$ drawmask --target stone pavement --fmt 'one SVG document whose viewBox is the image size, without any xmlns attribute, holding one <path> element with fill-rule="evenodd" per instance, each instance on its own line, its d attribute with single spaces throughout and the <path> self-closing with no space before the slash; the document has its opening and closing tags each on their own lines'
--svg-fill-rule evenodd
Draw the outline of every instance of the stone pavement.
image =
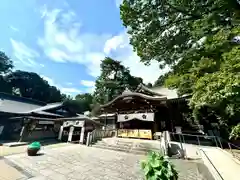
<svg viewBox="0 0 240 180">
<path fill-rule="evenodd" d="M 62 147 L 53 149 L 45 149 L 42 155 L 31 157 L 27 156 L 26 153 L 22 154 L 18 154 L 10 156 L 4 157 L 6 158 L 17 166 L 25 170 L 25 174 L 30 174 L 35 177 L 33 177 L 28 180 L 138 180 L 143 179 L 142 173 L 140 169 L 140 161 L 146 157 L 142 155 L 129 154 L 127 153 L 89 147 L 84 146 L 76 144 L 74 145 L 70 145 L 66 147 Z M 195 180 L 202 179 L 198 173 L 197 168 L 190 163 L 186 164 L 182 161 L 175 160 L 174 164 L 175 164 L 178 171 L 180 169 L 179 180 Z"/>
<path fill-rule="evenodd" d="M 28 177 L 23 173 L 17 169 L 11 166 L 10 164 L 6 163 L 4 159 L 0 159 L 0 180 L 8 180 L 27 179 Z"/>
<path fill-rule="evenodd" d="M 11 147 L 7 146 L 0 146 L 0 157 L 3 156 L 11 155 L 16 154 L 27 152 L 26 151 L 28 145 L 24 145 L 22 146 Z M 66 143 L 52 143 L 54 144 L 49 144 L 41 147 L 44 149 L 53 148 L 55 148 L 65 146 L 66 146 L 70 145 Z"/>
</svg>

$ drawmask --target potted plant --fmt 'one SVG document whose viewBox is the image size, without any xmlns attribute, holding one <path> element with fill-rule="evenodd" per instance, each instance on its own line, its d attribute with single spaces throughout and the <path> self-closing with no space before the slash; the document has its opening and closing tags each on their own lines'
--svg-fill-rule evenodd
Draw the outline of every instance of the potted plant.
<svg viewBox="0 0 240 180">
<path fill-rule="evenodd" d="M 145 179 L 148 180 L 177 180 L 178 178 L 178 174 L 173 165 L 169 162 L 168 157 L 164 156 L 163 157 L 160 153 L 154 152 L 149 152 L 147 156 L 147 160 L 141 162 L 141 167 L 144 172 Z"/>
<path fill-rule="evenodd" d="M 30 144 L 27 149 L 28 156 L 36 156 L 41 147 L 41 144 L 38 142 L 34 142 Z"/>
</svg>

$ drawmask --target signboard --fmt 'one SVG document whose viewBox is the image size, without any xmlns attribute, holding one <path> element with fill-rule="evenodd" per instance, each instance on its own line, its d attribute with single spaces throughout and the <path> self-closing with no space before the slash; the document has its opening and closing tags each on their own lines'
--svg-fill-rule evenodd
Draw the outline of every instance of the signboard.
<svg viewBox="0 0 240 180">
<path fill-rule="evenodd" d="M 39 121 L 39 124 L 46 125 L 50 124 L 54 124 L 54 122 L 52 121 Z"/>
<path fill-rule="evenodd" d="M 72 135 L 74 136 L 75 135 L 80 135 L 81 133 L 81 131 L 73 131 Z M 66 136 L 70 135 L 69 134 L 69 131 L 65 130 L 64 132 L 63 130 L 63 135 Z"/>
</svg>

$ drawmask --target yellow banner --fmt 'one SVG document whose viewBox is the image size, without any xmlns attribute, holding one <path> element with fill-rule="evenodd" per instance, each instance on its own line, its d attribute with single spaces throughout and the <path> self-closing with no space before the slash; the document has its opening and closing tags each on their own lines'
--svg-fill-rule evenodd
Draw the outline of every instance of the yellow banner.
<svg viewBox="0 0 240 180">
<path fill-rule="evenodd" d="M 152 134 L 151 130 L 146 130 L 130 129 L 119 129 L 118 132 L 118 137 L 122 137 L 137 138 L 152 139 Z"/>
</svg>

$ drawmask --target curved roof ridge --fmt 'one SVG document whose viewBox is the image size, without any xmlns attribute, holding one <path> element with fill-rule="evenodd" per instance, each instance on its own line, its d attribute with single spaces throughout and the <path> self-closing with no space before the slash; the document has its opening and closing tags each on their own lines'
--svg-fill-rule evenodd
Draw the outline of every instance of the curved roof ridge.
<svg viewBox="0 0 240 180">
<path fill-rule="evenodd" d="M 100 108 L 102 108 L 106 107 L 110 105 L 116 101 L 121 98 L 132 96 L 136 96 L 144 98 L 150 100 L 167 100 L 167 98 L 165 97 L 155 97 L 151 96 L 136 92 L 132 92 L 132 93 L 123 94 L 118 96 L 112 100 L 105 104 L 100 106 Z"/>
<path fill-rule="evenodd" d="M 137 92 L 141 90 L 142 89 L 156 95 L 160 96 L 164 96 L 166 95 L 157 92 L 147 87 L 141 83 L 141 85 L 140 83 L 135 91 Z"/>
</svg>

